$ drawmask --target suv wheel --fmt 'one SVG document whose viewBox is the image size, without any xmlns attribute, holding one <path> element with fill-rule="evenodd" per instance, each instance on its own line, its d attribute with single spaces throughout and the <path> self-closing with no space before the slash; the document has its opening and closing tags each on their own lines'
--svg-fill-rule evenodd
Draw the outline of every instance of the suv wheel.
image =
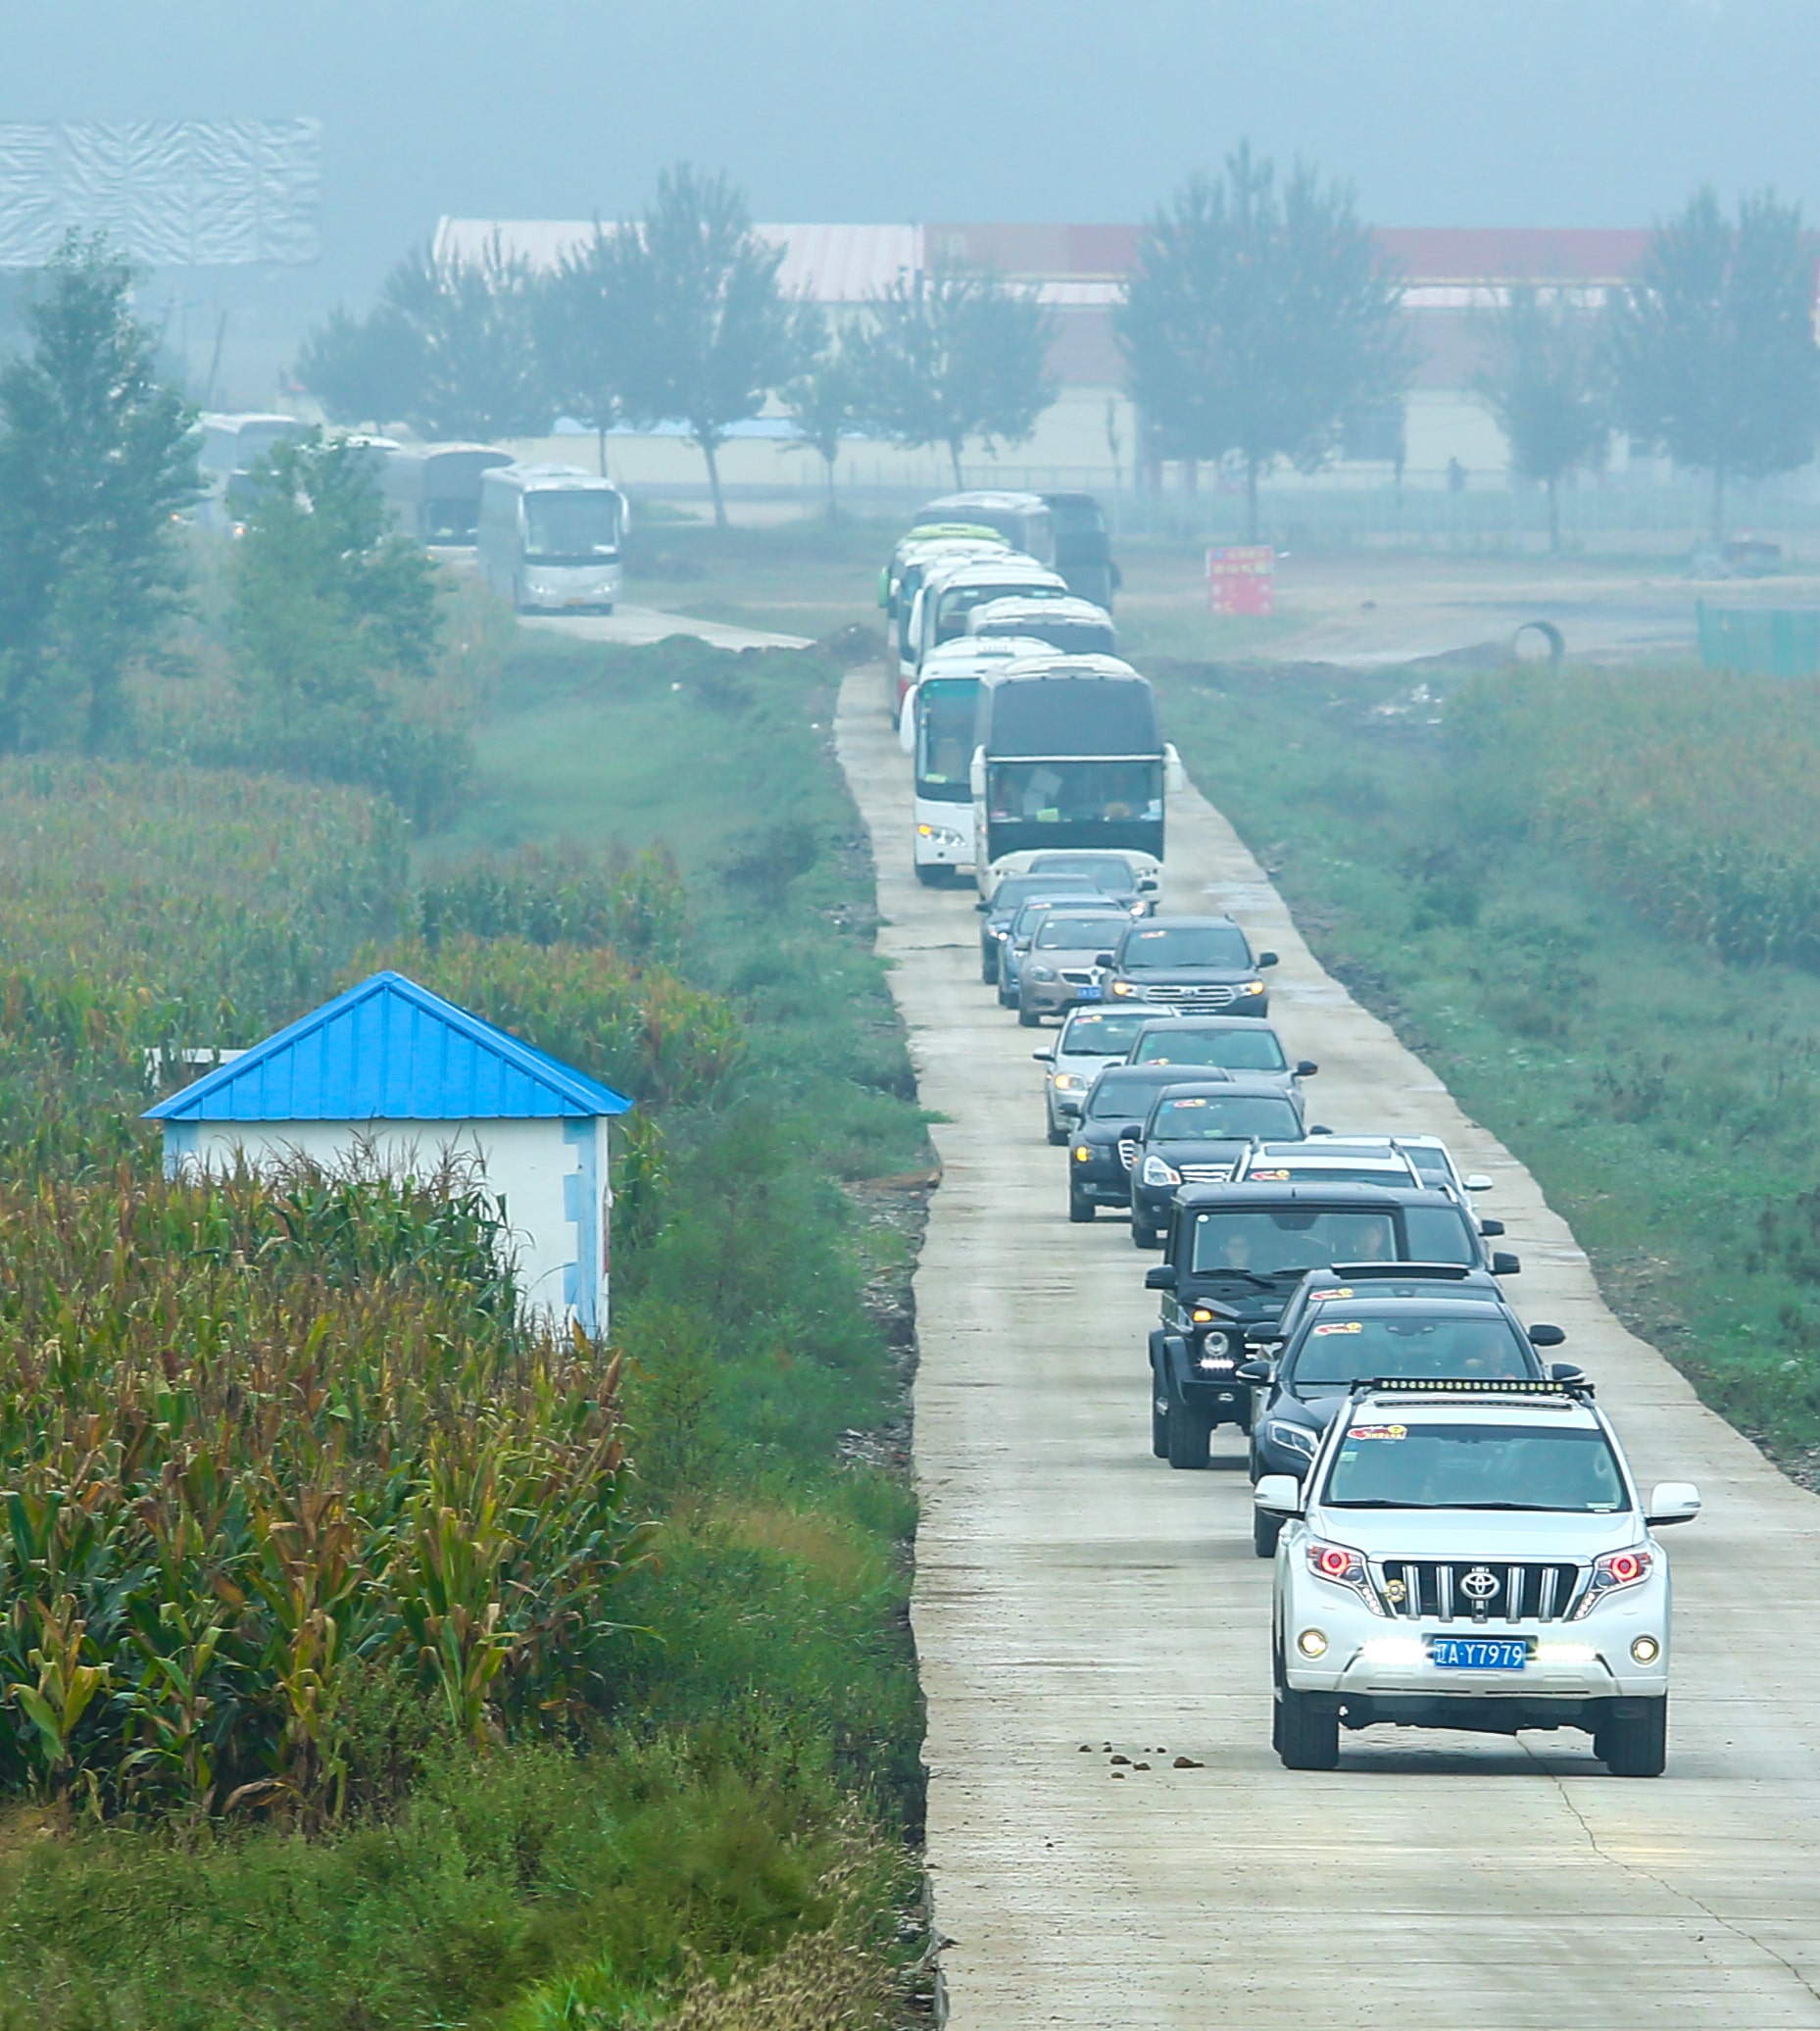
<svg viewBox="0 0 1820 2031">
<path fill-rule="evenodd" d="M 1018 1018 L 1020 1026 L 1028 1028 L 1040 1026 L 1041 1018 L 1038 1012 L 1028 1007 L 1020 996 L 1018 1007 Z"/>
<path fill-rule="evenodd" d="M 1050 1146 L 1064 1146 L 1071 1140 L 1067 1125 L 1058 1126 L 1052 1120 L 1047 1125 L 1047 1139 Z"/>
<path fill-rule="evenodd" d="M 1253 1541 L 1254 1555 L 1260 1559 L 1274 1559 L 1282 1528 L 1282 1519 L 1254 1509 L 1253 1518 Z"/>
<path fill-rule="evenodd" d="M 1333 1770 L 1339 1762 L 1339 1719 L 1337 1703 L 1329 1696 L 1299 1693 L 1283 1685 L 1276 1696 L 1273 1737 L 1281 1761 L 1287 1769 Z"/>
<path fill-rule="evenodd" d="M 1096 1216 L 1097 1207 L 1095 1202 L 1083 1196 L 1071 1188 L 1069 1193 L 1068 1208 L 1068 1218 L 1073 1223 L 1092 1222 Z"/>
<path fill-rule="evenodd" d="M 1134 1246 L 1141 1250 L 1154 1250 L 1161 1246 L 1161 1231 L 1145 1220 L 1139 1211 L 1134 1207 L 1131 1222 L 1131 1236 Z"/>
<path fill-rule="evenodd" d="M 997 949 L 982 942 L 981 953 L 981 979 L 983 984 L 992 985 L 996 983 L 998 976 Z"/>
<path fill-rule="evenodd" d="M 1645 1710 L 1639 1718 L 1605 1718 L 1595 1731 L 1595 1753 L 1604 1761 L 1613 1775 L 1629 1777 L 1655 1777 L 1662 1774 L 1666 1761 L 1666 1723 L 1667 1700 L 1665 1696 L 1641 1703 Z"/>
<path fill-rule="evenodd" d="M 939 864 L 924 864 L 916 863 L 914 867 L 915 877 L 920 884 L 926 887 L 947 887 L 951 869 Z"/>
<path fill-rule="evenodd" d="M 1183 1403 L 1171 1393 L 1166 1412 L 1166 1456 L 1172 1468 L 1185 1469 L 1203 1469 L 1208 1465 L 1211 1422 Z"/>
<path fill-rule="evenodd" d="M 1153 1456 L 1157 1459 L 1168 1459 L 1168 1432 L 1167 1400 L 1154 1374 L 1151 1404 Z"/>
</svg>

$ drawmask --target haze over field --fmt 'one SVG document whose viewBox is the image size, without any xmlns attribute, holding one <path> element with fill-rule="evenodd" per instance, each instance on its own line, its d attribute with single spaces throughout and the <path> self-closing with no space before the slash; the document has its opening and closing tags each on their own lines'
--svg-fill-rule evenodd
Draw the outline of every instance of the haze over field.
<svg viewBox="0 0 1820 2031">
<path fill-rule="evenodd" d="M 1709 177 L 1726 191 L 1768 183 L 1812 207 L 1820 177 L 1811 144 L 1811 82 L 1820 53 L 1820 11 L 1807 0 L 1130 0 L 1114 10 L 1095 0 L 930 0 L 906 11 L 837 0 L 673 0 L 662 7 L 549 0 L 533 7 L 326 0 L 288 10 L 218 0 L 151 10 L 120 0 L 68 0 L 53 9 L 9 9 L 0 122 L 317 114 L 326 121 L 323 295 L 364 292 L 440 214 L 571 217 L 635 211 L 663 164 L 682 158 L 728 168 L 748 189 L 758 218 L 1121 220 L 1143 216 L 1189 171 L 1216 163 L 1242 133 L 1278 157 L 1300 152 L 1356 179 L 1366 217 L 1403 224 L 1640 224 L 1679 204 L 1692 180 Z"/>
</svg>

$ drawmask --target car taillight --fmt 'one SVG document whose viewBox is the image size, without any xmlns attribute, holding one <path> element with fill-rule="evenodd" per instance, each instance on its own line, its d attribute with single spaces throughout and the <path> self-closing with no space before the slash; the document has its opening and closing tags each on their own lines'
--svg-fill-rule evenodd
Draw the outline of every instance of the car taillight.
<svg viewBox="0 0 1820 2031">
<path fill-rule="evenodd" d="M 1599 1601 L 1613 1592 L 1642 1583 L 1649 1577 L 1653 1567 L 1653 1555 L 1648 1549 L 1639 1547 L 1603 1555 L 1595 1560 L 1588 1588 L 1575 1612 L 1575 1620 L 1585 1616 Z"/>
</svg>

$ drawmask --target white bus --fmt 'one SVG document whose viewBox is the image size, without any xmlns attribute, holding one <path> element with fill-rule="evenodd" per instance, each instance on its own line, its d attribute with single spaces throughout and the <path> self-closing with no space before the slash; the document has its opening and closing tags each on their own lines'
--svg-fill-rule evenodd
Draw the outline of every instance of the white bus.
<svg viewBox="0 0 1820 2031">
<path fill-rule="evenodd" d="M 917 880 L 926 886 L 945 885 L 958 870 L 974 866 L 974 817 L 970 772 L 981 675 L 1012 662 L 1043 657 L 1047 646 L 1038 639 L 994 638 L 983 642 L 960 637 L 940 646 L 927 658 L 917 682 L 906 692 L 900 723 L 900 744 L 913 759 L 912 863 Z"/>
<path fill-rule="evenodd" d="M 940 643 L 966 634 L 971 610 L 990 601 L 1012 596 L 1031 600 L 1070 598 L 1065 581 L 1030 557 L 1013 551 L 939 563 L 929 570 L 911 607 L 907 653 L 911 674 L 919 671 L 924 658 Z"/>
<path fill-rule="evenodd" d="M 514 463 L 504 450 L 469 443 L 438 443 L 398 450 L 386 463 L 381 480 L 389 509 L 400 527 L 425 546 L 470 546 L 476 542 L 482 473 Z"/>
<path fill-rule="evenodd" d="M 613 611 L 620 586 L 620 547 L 628 517 L 624 496 L 610 481 L 569 467 L 507 465 L 481 472 L 477 537 L 478 561 L 488 585 L 521 612 Z"/>
</svg>

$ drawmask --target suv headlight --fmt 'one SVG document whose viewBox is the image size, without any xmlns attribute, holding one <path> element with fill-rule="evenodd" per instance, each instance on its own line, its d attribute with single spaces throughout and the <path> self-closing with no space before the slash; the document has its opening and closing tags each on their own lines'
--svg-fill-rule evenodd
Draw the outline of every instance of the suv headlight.
<svg viewBox="0 0 1820 2031">
<path fill-rule="evenodd" d="M 1050 1076 L 1053 1087 L 1059 1092 L 1073 1091 L 1081 1082 L 1076 1074 L 1065 1072 L 1052 1072 Z"/>
<path fill-rule="evenodd" d="M 1159 1157 L 1153 1154 L 1146 1157 L 1141 1171 L 1141 1181 L 1146 1185 L 1158 1188 L 1178 1185 L 1182 1182 L 1180 1172 Z"/>
<path fill-rule="evenodd" d="M 1230 1370 L 1236 1365 L 1233 1351 L 1233 1337 L 1222 1331 L 1213 1331 L 1202 1336 L 1197 1354 L 1197 1366 L 1204 1370 Z"/>
<path fill-rule="evenodd" d="M 1576 1621 L 1587 1615 L 1598 1602 L 1613 1592 L 1640 1584 L 1648 1580 L 1653 1568 L 1653 1555 L 1647 1547 L 1636 1547 L 1603 1555 L 1595 1560 L 1590 1585 L 1574 1614 Z"/>
<path fill-rule="evenodd" d="M 1315 1436 L 1307 1427 L 1286 1420 L 1272 1418 L 1265 1421 L 1264 1435 L 1271 1442 L 1289 1451 L 1297 1452 L 1311 1460 L 1315 1449 Z"/>
<path fill-rule="evenodd" d="M 1034 981 L 1053 981 L 1058 977 L 1055 967 L 1039 963 L 1031 962 L 1025 969 L 1029 978 Z"/>
<path fill-rule="evenodd" d="M 1353 1592 L 1375 1614 L 1383 1615 L 1385 1610 L 1373 1585 L 1364 1556 L 1352 1548 L 1317 1539 L 1308 1543 L 1305 1554 L 1309 1571 L 1316 1577 Z"/>
<path fill-rule="evenodd" d="M 1110 983 L 1109 993 L 1116 997 L 1130 997 L 1139 992 L 1133 983 L 1123 980 L 1115 980 Z"/>
<path fill-rule="evenodd" d="M 1241 997 L 1255 997 L 1263 995 L 1266 991 L 1265 985 L 1261 980 L 1243 982 L 1236 991 Z"/>
</svg>

